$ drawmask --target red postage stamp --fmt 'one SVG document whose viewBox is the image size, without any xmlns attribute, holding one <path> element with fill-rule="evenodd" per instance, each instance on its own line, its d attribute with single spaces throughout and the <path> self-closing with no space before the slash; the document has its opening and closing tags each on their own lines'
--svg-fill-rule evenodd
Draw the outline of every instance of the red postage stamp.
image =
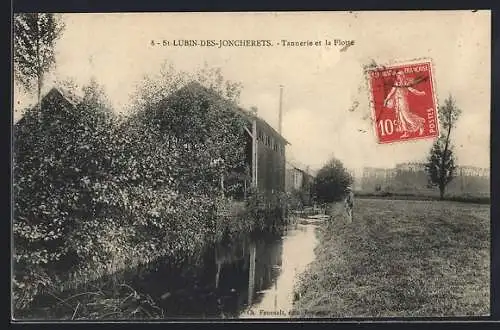
<svg viewBox="0 0 500 330">
<path fill-rule="evenodd" d="M 379 143 L 388 143 L 407 140 L 424 139 L 433 139 L 439 135 L 439 129 L 437 111 L 437 104 L 434 86 L 433 68 L 430 60 L 422 60 L 422 61 L 379 67 L 367 70 L 375 132 Z"/>
</svg>

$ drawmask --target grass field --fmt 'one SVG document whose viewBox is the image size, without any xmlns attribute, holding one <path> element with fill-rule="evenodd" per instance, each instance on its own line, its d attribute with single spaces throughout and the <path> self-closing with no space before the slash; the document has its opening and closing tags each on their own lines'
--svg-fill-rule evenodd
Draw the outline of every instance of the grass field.
<svg viewBox="0 0 500 330">
<path fill-rule="evenodd" d="M 417 193 L 403 193 L 381 192 L 355 192 L 356 198 L 365 199 L 376 199 L 399 200 L 416 200 L 439 201 L 439 194 L 437 191 L 435 194 Z M 490 194 L 488 193 L 481 194 L 460 194 L 454 195 L 446 194 L 443 200 L 449 201 L 471 203 L 486 204 L 490 204 L 491 202 Z"/>
<path fill-rule="evenodd" d="M 472 204 L 453 202 L 370 199 L 358 199 L 355 206 L 353 223 L 346 223 L 340 204 L 333 205 L 330 212 L 333 216 L 331 221 L 318 229 L 319 243 L 315 251 L 316 259 L 301 277 L 296 290 L 294 307 L 301 317 L 409 317 L 484 316 L 490 314 L 490 226 L 489 205 Z"/>
</svg>

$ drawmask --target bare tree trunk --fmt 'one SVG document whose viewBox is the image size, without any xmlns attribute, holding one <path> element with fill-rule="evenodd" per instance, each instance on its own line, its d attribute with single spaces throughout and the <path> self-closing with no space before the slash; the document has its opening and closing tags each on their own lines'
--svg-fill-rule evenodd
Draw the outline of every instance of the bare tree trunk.
<svg viewBox="0 0 500 330">
<path fill-rule="evenodd" d="M 447 182 L 446 173 L 444 168 L 445 164 L 445 158 L 447 154 L 449 146 L 449 141 L 451 130 L 451 110 L 450 109 L 449 114 L 449 119 L 448 117 L 449 123 L 446 138 L 444 151 L 443 152 L 441 157 L 440 172 L 440 178 L 439 178 L 441 182 L 439 186 L 440 192 L 440 200 L 444 200 L 444 194 L 446 183 L 444 182 Z"/>
<path fill-rule="evenodd" d="M 224 193 L 224 176 L 222 173 L 220 176 L 220 183 L 221 195 L 223 198 L 225 194 Z"/>
<path fill-rule="evenodd" d="M 38 111 L 41 111 L 41 98 L 42 80 L 42 76 L 40 73 L 37 78 L 37 97 Z"/>
<path fill-rule="evenodd" d="M 37 85 L 37 91 L 38 111 L 41 111 L 41 100 L 42 78 L 42 68 L 40 54 L 40 38 L 39 23 L 39 19 L 38 14 L 35 14 L 36 20 L 36 28 L 37 26 L 36 35 L 36 63 Z"/>
</svg>

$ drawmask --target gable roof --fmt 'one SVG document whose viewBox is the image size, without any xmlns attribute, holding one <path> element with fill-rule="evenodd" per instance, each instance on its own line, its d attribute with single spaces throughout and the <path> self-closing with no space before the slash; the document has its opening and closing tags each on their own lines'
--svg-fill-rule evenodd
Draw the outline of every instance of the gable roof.
<svg viewBox="0 0 500 330">
<path fill-rule="evenodd" d="M 61 98 L 70 104 L 71 106 L 75 107 L 83 101 L 82 97 L 78 96 L 62 87 L 52 87 L 43 97 L 42 95 L 40 102 L 44 102 L 47 98 L 52 96 Z M 14 122 L 16 125 L 21 122 L 24 118 L 24 112 Z M 32 110 L 37 108 L 39 104 L 36 101 L 35 105 L 28 107 Z"/>
<path fill-rule="evenodd" d="M 213 96 L 229 103 L 232 103 L 231 109 L 237 113 L 241 115 L 246 119 L 250 121 L 255 118 L 257 120 L 258 124 L 264 127 L 274 135 L 272 136 L 279 138 L 285 145 L 290 143 L 278 132 L 269 124 L 263 119 L 258 116 L 252 112 L 231 102 L 231 101 L 225 98 L 196 81 L 191 81 L 176 91 L 174 94 L 186 89 L 200 91 L 211 94 Z"/>
<path fill-rule="evenodd" d="M 83 98 L 61 87 L 53 87 L 49 93 L 52 92 L 56 92 L 60 94 L 64 99 L 68 101 L 71 105 L 76 106 L 81 103 L 83 102 Z"/>
<path fill-rule="evenodd" d="M 291 167 L 291 168 L 299 171 L 302 172 L 307 175 L 311 176 L 315 176 L 314 173 L 315 172 L 308 167 L 310 166 L 306 166 L 295 161 L 286 161 L 286 164 Z"/>
</svg>

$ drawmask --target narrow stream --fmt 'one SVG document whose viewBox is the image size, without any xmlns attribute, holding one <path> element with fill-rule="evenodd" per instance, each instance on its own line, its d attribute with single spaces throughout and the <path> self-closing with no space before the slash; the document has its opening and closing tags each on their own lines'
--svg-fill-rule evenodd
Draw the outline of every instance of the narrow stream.
<svg viewBox="0 0 500 330">
<path fill-rule="evenodd" d="M 288 317 L 293 303 L 293 291 L 298 275 L 305 270 L 308 264 L 314 260 L 314 249 L 317 243 L 314 224 L 295 224 L 289 226 L 281 236 L 268 235 L 253 239 L 243 239 L 228 245 L 219 245 L 208 249 L 198 261 L 182 266 L 176 272 L 168 267 L 159 267 L 154 271 L 145 273 L 132 281 L 134 288 L 149 294 L 157 301 L 167 318 L 247 318 Z"/>
<path fill-rule="evenodd" d="M 112 276 L 111 283 L 124 284 L 143 294 L 149 295 L 155 303 L 163 312 L 164 318 L 171 319 L 208 318 L 212 319 L 229 318 L 265 318 L 290 317 L 289 313 L 292 308 L 294 286 L 299 274 L 305 270 L 308 264 L 314 260 L 314 250 L 316 243 L 315 224 L 294 224 L 288 226 L 281 235 L 261 234 L 258 238 L 244 237 L 230 243 L 209 246 L 182 264 L 171 265 L 166 259 Z M 110 278 L 93 284 L 97 287 L 110 283 Z M 73 292 L 66 292 L 66 296 L 81 293 L 81 288 Z M 59 308 L 53 317 L 58 318 Z M 43 304 L 36 307 L 42 308 Z M 65 317 L 63 311 L 61 317 Z"/>
<path fill-rule="evenodd" d="M 314 231 L 314 225 L 310 224 L 306 225 L 299 224 L 294 228 L 289 230 L 287 234 L 281 238 L 282 252 L 278 262 L 272 266 L 276 273 L 269 288 L 258 291 L 250 289 L 248 308 L 240 314 L 240 318 L 274 318 L 291 317 L 290 312 L 293 306 L 293 295 L 294 287 L 299 276 L 314 259 L 314 249 L 317 243 Z"/>
</svg>

